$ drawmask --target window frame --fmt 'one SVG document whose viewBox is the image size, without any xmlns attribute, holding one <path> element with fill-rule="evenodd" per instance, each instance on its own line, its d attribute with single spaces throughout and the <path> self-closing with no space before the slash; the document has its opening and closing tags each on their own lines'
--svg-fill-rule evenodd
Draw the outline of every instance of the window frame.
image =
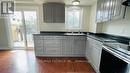
<svg viewBox="0 0 130 73">
<path fill-rule="evenodd" d="M 82 29 L 82 24 L 83 12 L 83 8 L 78 6 L 72 6 L 67 6 L 65 9 L 65 28 L 68 30 L 78 30 Z M 73 7 L 75 8 L 76 7 L 77 9 L 78 7 L 80 12 L 79 15 L 79 25 L 77 26 L 80 26 L 76 28 L 76 26 L 75 28 L 73 23 L 72 27 L 69 27 L 70 23 L 69 25 L 68 22 L 67 22 L 69 17 L 69 13 L 68 15 L 69 10 L 69 8 L 71 12 L 71 8 L 73 9 Z M 73 10 L 72 11 L 75 12 Z M 74 10 L 75 10 L 76 9 L 74 9 Z"/>
</svg>

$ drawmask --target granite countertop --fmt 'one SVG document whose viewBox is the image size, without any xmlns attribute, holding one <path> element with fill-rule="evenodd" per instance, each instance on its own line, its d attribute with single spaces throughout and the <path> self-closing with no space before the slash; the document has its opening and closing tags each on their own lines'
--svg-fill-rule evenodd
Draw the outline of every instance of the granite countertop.
<svg viewBox="0 0 130 73">
<path fill-rule="evenodd" d="M 129 64 L 130 64 L 130 51 L 128 54 L 128 51 L 122 49 L 118 49 L 110 46 L 110 45 L 105 44 L 103 47 L 103 49 L 115 56 Z"/>
<path fill-rule="evenodd" d="M 125 44 L 129 45 L 130 38 L 128 37 L 126 37 L 120 36 L 107 34 L 101 33 L 96 34 L 98 33 L 94 34 L 96 33 L 89 33 L 87 36 L 99 41 L 103 42 L 105 41 L 108 42 L 108 41 L 112 42 L 110 41 L 114 42 L 114 41 Z"/>
<path fill-rule="evenodd" d="M 95 35 L 97 34 L 88 34 L 87 37 L 89 37 L 99 41 L 103 43 L 103 47 L 105 48 L 102 48 L 108 51 L 108 52 L 112 54 L 126 62 L 130 64 L 130 51 L 128 51 L 128 42 L 123 38 L 118 38 L 118 36 L 116 41 L 115 37 L 116 38 L 115 36 L 113 40 L 111 36 L 104 35 L 102 34 L 103 35 L 99 34 Z M 121 39 L 121 43 L 120 41 Z"/>
<path fill-rule="evenodd" d="M 45 33 L 35 34 L 32 35 L 36 36 L 86 36 L 86 34 L 85 34 L 81 32 L 82 33 L 76 33 L 78 32 L 74 33 L 72 33 L 68 32 L 70 33 L 66 32 L 58 32 L 54 33 L 52 32 L 50 33 Z"/>
<path fill-rule="evenodd" d="M 104 48 L 104 46 L 108 48 L 109 49 L 105 49 L 114 55 L 116 55 L 116 56 L 130 64 L 130 51 L 126 50 L 123 50 L 119 48 L 117 48 L 117 45 L 120 44 L 128 45 L 130 40 L 130 38 L 123 37 L 110 35 L 101 33 L 100 34 L 90 33 L 87 34 L 87 32 L 81 32 L 85 34 L 83 35 L 74 35 L 73 34 L 71 35 L 71 33 L 69 32 L 43 32 L 39 34 L 34 34 L 34 36 L 82 36 L 86 36 L 92 38 L 101 42 L 105 45 L 103 45 Z M 79 32 L 75 32 L 74 33 L 74 34 L 77 33 L 76 34 Z M 119 43 L 117 44 L 112 44 L 114 43 Z M 69 33 L 69 35 L 65 34 L 68 33 Z M 125 49 L 124 46 L 123 48 Z"/>
<path fill-rule="evenodd" d="M 81 32 L 79 33 L 84 33 L 84 35 L 75 35 L 78 33 L 80 32 L 73 32 L 74 34 L 70 35 L 72 34 L 66 35 L 66 33 L 73 33 L 71 32 L 62 32 L 56 31 L 58 32 L 54 31 L 44 31 L 42 32 L 41 30 L 40 34 L 34 34 L 34 36 L 85 36 L 90 37 L 101 42 L 114 42 L 115 41 L 126 44 L 129 44 L 130 38 L 122 37 L 113 35 L 103 34 L 105 33 L 100 33 L 96 34 L 98 33 L 85 32 Z M 87 33 L 88 33 L 88 34 L 87 35 Z M 75 34 L 75 33 L 76 33 L 76 34 Z"/>
<path fill-rule="evenodd" d="M 101 36 L 90 34 L 86 36 L 92 38 L 101 42 L 115 42 L 117 41 L 110 38 L 104 37 L 106 36 Z"/>
</svg>

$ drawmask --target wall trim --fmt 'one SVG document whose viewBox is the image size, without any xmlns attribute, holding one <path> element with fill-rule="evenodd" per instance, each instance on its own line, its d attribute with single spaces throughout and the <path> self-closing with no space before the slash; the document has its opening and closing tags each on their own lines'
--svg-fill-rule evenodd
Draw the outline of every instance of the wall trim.
<svg viewBox="0 0 130 73">
<path fill-rule="evenodd" d="M 13 49 L 9 49 L 8 47 L 0 47 L 0 50 L 11 50 Z"/>
</svg>

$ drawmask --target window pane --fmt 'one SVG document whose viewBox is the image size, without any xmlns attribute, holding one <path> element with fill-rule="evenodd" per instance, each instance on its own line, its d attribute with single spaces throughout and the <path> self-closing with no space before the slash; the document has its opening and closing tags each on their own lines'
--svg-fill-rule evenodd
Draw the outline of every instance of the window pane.
<svg viewBox="0 0 130 73">
<path fill-rule="evenodd" d="M 81 27 L 80 26 L 81 24 L 80 23 L 81 9 L 74 9 L 70 8 L 72 9 L 67 9 L 67 13 L 66 16 L 67 14 L 66 18 L 67 16 L 66 21 L 66 25 L 67 29 L 80 29 Z"/>
</svg>

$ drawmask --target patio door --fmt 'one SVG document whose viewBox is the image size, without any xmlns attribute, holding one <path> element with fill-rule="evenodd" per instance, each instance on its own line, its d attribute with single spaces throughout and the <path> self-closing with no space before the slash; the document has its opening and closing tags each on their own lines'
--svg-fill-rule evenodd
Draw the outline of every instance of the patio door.
<svg viewBox="0 0 130 73">
<path fill-rule="evenodd" d="M 10 16 L 11 23 L 10 27 L 11 25 L 10 30 L 11 28 L 10 32 L 11 30 L 11 36 L 12 40 L 11 38 L 12 46 L 13 48 L 18 49 L 32 48 L 34 47 L 33 38 L 33 34 L 37 33 L 37 18 L 36 11 L 18 11 L 14 12 L 14 14 Z"/>
</svg>

